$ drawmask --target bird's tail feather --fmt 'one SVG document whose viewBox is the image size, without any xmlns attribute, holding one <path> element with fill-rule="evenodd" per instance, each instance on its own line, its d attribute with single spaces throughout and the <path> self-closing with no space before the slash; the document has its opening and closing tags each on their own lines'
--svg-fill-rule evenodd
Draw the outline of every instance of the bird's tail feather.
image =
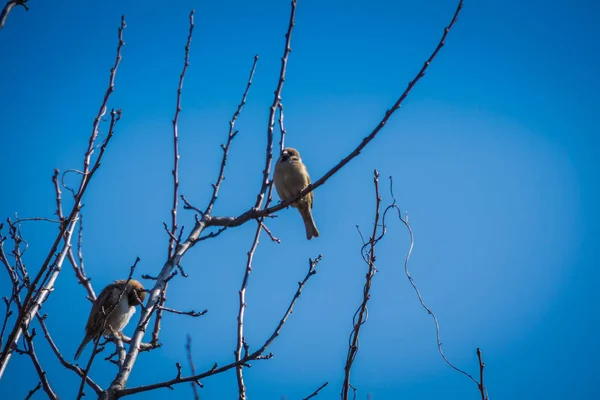
<svg viewBox="0 0 600 400">
<path fill-rule="evenodd" d="M 86 335 L 78 348 L 74 358 L 74 360 L 77 360 L 80 356 L 82 352 L 91 339 Z"/>
<path fill-rule="evenodd" d="M 319 232 L 316 226 L 313 218 L 310 209 L 306 208 L 299 208 L 300 212 L 302 216 L 304 223 L 306 232 L 306 236 L 308 240 L 312 239 L 314 237 L 319 237 Z"/>
</svg>

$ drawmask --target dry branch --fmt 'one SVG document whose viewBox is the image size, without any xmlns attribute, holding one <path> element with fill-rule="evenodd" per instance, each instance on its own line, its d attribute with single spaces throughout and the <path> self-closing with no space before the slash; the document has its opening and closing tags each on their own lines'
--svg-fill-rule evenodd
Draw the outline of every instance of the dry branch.
<svg viewBox="0 0 600 400">
<path fill-rule="evenodd" d="M 240 360 L 233 362 L 222 367 L 215 363 L 211 369 L 199 374 L 186 377 L 182 377 L 179 372 L 175 378 L 162 382 L 131 388 L 126 388 L 115 391 L 106 392 L 99 398 L 104 399 L 111 397 L 118 398 L 161 388 L 169 388 L 176 384 L 199 381 L 204 378 L 227 371 L 240 365 L 244 365 L 251 361 L 271 358 L 272 354 L 265 354 L 266 350 L 279 335 L 285 323 L 292 312 L 294 306 L 301 294 L 303 289 L 310 278 L 317 273 L 316 267 L 322 258 L 321 254 L 315 259 L 309 259 L 309 268 L 307 273 L 303 280 L 298 283 L 298 288 L 282 318 L 272 334 L 259 349 L 247 355 Z"/>
<path fill-rule="evenodd" d="M 95 142 L 98 135 L 100 121 L 106 112 L 108 99 L 114 90 L 114 81 L 117 69 L 121 59 L 121 49 L 124 43 L 122 34 L 126 24 L 123 16 L 118 32 L 119 43 L 117 47 L 115 63 L 111 69 L 108 87 L 104 95 L 103 101 L 94 120 L 92 132 L 90 136 L 88 149 L 84 158 L 84 168 L 79 188 L 72 208 L 68 216 L 64 221 L 54 242 L 34 280 L 28 286 L 26 295 L 10 334 L 0 356 L 0 379 L 3 374 L 12 354 L 14 347 L 22 333 L 22 327 L 26 329 L 51 290 L 54 282 L 61 270 L 63 261 L 70 247 L 70 242 L 82 205 L 82 199 L 91 180 L 99 167 L 106 148 L 114 132 L 114 126 L 121 116 L 121 111 L 112 110 L 109 130 L 106 138 L 103 142 L 96 160 L 90 169 L 91 157 L 95 148 Z M 65 244 L 52 266 L 50 264 L 60 244 L 63 239 Z M 40 283 L 44 283 L 43 287 L 40 287 Z"/>
<path fill-rule="evenodd" d="M 303 400 L 307 400 L 317 396 L 321 390 L 327 386 L 328 384 L 328 382 L 326 382 L 323 384 L 311 394 L 303 399 Z"/>
<path fill-rule="evenodd" d="M 353 320 L 353 328 L 349 340 L 349 346 L 346 364 L 344 370 L 344 380 L 342 388 L 342 399 L 347 400 L 350 387 L 350 372 L 359 347 L 359 335 L 362 325 L 366 322 L 368 315 L 367 303 L 370 299 L 370 293 L 373 277 L 377 270 L 375 266 L 375 247 L 377 243 L 384 235 L 378 236 L 380 213 L 381 197 L 379 193 L 379 174 L 377 170 L 374 171 L 375 203 L 375 214 L 373 224 L 373 230 L 368 242 L 363 242 L 361 249 L 361 254 L 368 267 L 365 284 L 363 290 L 363 296 L 361 304 L 354 315 Z M 367 254 L 364 253 L 368 247 Z"/>
<path fill-rule="evenodd" d="M 8 16 L 14 7 L 18 6 L 22 6 L 27 12 L 29 9 L 27 5 L 28 0 L 8 0 L 2 11 L 0 13 L 0 28 L 1 30 L 4 26 L 8 17 Z"/>
<path fill-rule="evenodd" d="M 353 159 L 358 156 L 363 149 L 371 142 L 386 124 L 389 119 L 400 107 L 402 103 L 419 80 L 424 76 L 427 69 L 445 43 L 445 39 L 456 21 L 463 4 L 463 0 L 460 0 L 452 19 L 449 25 L 445 28 L 442 36 L 435 49 L 402 94 L 390 109 L 386 111 L 385 115 L 372 132 L 349 154 L 320 178 L 308 186 L 295 197 L 289 199 L 269 208 L 259 209 L 257 205 L 236 217 L 218 217 L 212 216 L 204 220 L 205 226 L 223 226 L 232 227 L 239 226 L 251 219 L 255 219 L 269 215 L 286 208 L 301 197 L 321 186 L 330 178 Z M 274 115 L 276 104 L 272 108 L 272 119 Z M 270 158 L 267 156 L 267 166 L 270 167 Z M 272 126 L 269 137 L 272 143 Z M 282 77 L 279 83 L 283 83 Z"/>
</svg>

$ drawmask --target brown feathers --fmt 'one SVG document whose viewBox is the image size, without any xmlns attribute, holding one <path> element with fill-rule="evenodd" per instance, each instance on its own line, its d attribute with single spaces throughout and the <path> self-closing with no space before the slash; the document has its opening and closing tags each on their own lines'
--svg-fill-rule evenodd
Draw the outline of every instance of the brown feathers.
<svg viewBox="0 0 600 400">
<path fill-rule="evenodd" d="M 146 296 L 143 285 L 137 280 L 131 279 L 126 287 L 127 280 L 118 280 L 110 284 L 103 289 L 94 302 L 85 328 L 85 336 L 75 355 L 75 359 L 78 359 L 82 351 L 89 342 L 98 338 L 104 334 L 108 334 L 114 331 L 120 333 L 128 323 L 131 317 L 135 312 L 135 306 L 142 304 Z"/>
<path fill-rule="evenodd" d="M 274 181 L 277 192 L 281 200 L 284 201 L 295 197 L 311 183 L 309 174 L 305 166 L 302 162 L 299 152 L 293 148 L 285 148 L 276 164 L 274 174 Z M 305 226 L 306 236 L 309 240 L 313 237 L 318 237 L 319 234 L 312 216 L 312 208 L 314 196 L 313 192 L 309 192 L 291 205 L 298 209 L 302 217 Z"/>
</svg>

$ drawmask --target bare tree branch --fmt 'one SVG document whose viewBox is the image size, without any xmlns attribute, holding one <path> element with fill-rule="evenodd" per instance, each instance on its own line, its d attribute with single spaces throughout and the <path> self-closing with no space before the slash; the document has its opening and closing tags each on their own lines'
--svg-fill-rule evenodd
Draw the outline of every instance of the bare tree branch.
<svg viewBox="0 0 600 400">
<path fill-rule="evenodd" d="M 24 333 L 24 337 L 27 344 L 25 353 L 29 355 L 31 359 L 35 369 L 40 379 L 40 382 L 49 399 L 53 400 L 57 400 L 58 398 L 51 386 L 47 378 L 47 373 L 42 367 L 40 362 L 37 356 L 34 345 L 33 340 L 36 334 L 35 328 L 33 329 L 30 335 L 25 329 Z"/>
<path fill-rule="evenodd" d="M 303 400 L 307 400 L 317 396 L 321 390 L 327 386 L 328 384 L 328 382 L 326 382 L 323 384 L 316 390 L 311 394 L 303 399 Z"/>
<path fill-rule="evenodd" d="M 193 360 L 191 348 L 191 337 L 188 333 L 187 337 L 186 346 L 186 351 L 188 358 L 188 362 L 190 366 L 191 374 L 194 375 L 196 374 L 195 367 Z M 197 386 L 201 386 L 200 385 L 199 381 L 192 381 L 191 384 L 195 400 L 200 400 L 200 399 Z"/>
<path fill-rule="evenodd" d="M 172 257 L 175 246 L 179 244 L 179 240 L 175 236 L 178 228 L 177 221 L 177 216 L 179 193 L 179 161 L 180 157 L 179 150 L 179 139 L 178 126 L 179 114 L 182 110 L 181 103 L 181 97 L 185 75 L 189 64 L 189 56 L 194 26 L 194 15 L 195 11 L 191 10 L 189 17 L 189 31 L 185 48 L 184 59 L 184 64 L 180 75 L 176 99 L 176 108 L 174 117 L 172 121 L 173 127 L 173 136 L 174 166 L 172 171 L 173 179 L 173 200 L 171 214 L 172 219 L 170 232 L 165 225 L 165 229 L 170 237 L 168 249 L 168 258 Z M 158 338 L 161 327 L 162 315 L 162 310 L 160 307 L 157 311 L 152 337 L 152 343 L 158 343 Z M 169 284 L 165 284 L 161 296 L 160 306 L 164 306 L 167 298 L 166 293 Z"/>
<path fill-rule="evenodd" d="M 31 399 L 36 392 L 42 387 L 42 383 L 41 382 L 37 382 L 39 383 L 31 390 L 29 392 L 25 399 L 26 400 L 27 400 Z"/>
<path fill-rule="evenodd" d="M 359 335 L 361 327 L 366 321 L 368 317 L 368 313 L 367 304 L 370 299 L 370 291 L 373 277 L 377 270 L 375 266 L 375 246 L 379 240 L 377 234 L 379 225 L 381 197 L 379 193 L 379 174 L 376 169 L 374 172 L 374 182 L 376 202 L 375 203 L 375 213 L 372 233 L 368 242 L 363 244 L 361 250 L 361 254 L 368 267 L 368 271 L 366 275 L 366 280 L 363 291 L 363 297 L 362 302 L 355 314 L 353 318 L 353 329 L 350 335 L 348 354 L 346 364 L 344 370 L 344 380 L 342 388 L 342 399 L 347 400 L 350 386 L 350 372 L 359 347 Z M 365 255 L 365 249 L 369 248 Z"/>
<path fill-rule="evenodd" d="M 83 231 L 83 216 L 80 211 L 79 217 L 78 250 L 79 266 L 74 256 L 71 245 L 68 249 L 67 257 L 73 269 L 78 282 L 85 288 L 88 294 L 88 298 L 93 302 L 96 298 L 95 293 L 91 285 L 90 279 L 86 275 L 83 266 L 83 255 L 82 251 Z M 55 189 L 57 208 L 56 214 L 61 222 L 62 224 L 65 221 L 63 213 L 62 202 L 62 192 L 58 180 L 59 170 L 55 168 L 52 180 Z"/>
<path fill-rule="evenodd" d="M 171 233 L 172 237 L 169 242 L 168 257 L 171 257 L 175 244 L 175 240 L 174 238 L 177 231 L 177 218 L 178 200 L 179 178 L 179 161 L 180 157 L 179 152 L 179 141 L 178 126 L 179 114 L 182 110 L 181 103 L 181 97 L 185 75 L 187 68 L 189 65 L 189 54 L 194 26 L 194 10 L 191 10 L 189 17 L 189 32 L 185 49 L 184 63 L 182 71 L 180 75 L 178 89 L 177 88 L 176 107 L 175 114 L 172 122 L 173 126 L 174 158 L 174 166 L 172 171 L 173 179 L 173 200 L 171 214 L 172 218 L 171 225 Z"/>
<path fill-rule="evenodd" d="M 212 185 L 213 191 L 212 196 L 205 211 L 203 213 L 196 209 L 202 215 L 210 214 L 217 199 L 221 184 L 225 177 L 224 173 L 231 144 L 238 132 L 235 129 L 235 124 L 245 104 L 252 82 L 259 57 L 258 54 L 254 56 L 253 64 L 250 72 L 246 87 L 241 100 L 229 123 L 229 131 L 227 141 L 225 145 L 221 145 L 223 152 L 219 173 L 215 184 Z M 185 203 L 189 205 L 189 203 L 184 199 Z M 194 209 L 190 204 L 189 208 Z"/>
<path fill-rule="evenodd" d="M 371 133 L 349 154 L 320 178 L 308 186 L 295 197 L 289 199 L 269 208 L 259 210 L 257 205 L 236 217 L 217 217 L 213 216 L 205 219 L 205 226 L 224 226 L 233 227 L 242 225 L 249 220 L 265 216 L 281 210 L 290 205 L 301 197 L 312 191 L 325 183 L 331 177 L 358 155 L 376 136 L 385 126 L 390 117 L 399 109 L 402 103 L 419 80 L 424 76 L 427 69 L 445 43 L 445 39 L 457 20 L 460 11 L 464 2 L 460 0 L 450 24 L 445 28 L 442 36 L 436 48 L 398 99 L 391 108 L 387 111 L 382 119 Z M 276 103 L 272 108 L 272 113 L 274 118 L 274 109 L 277 105 Z M 270 159 L 268 159 L 268 166 L 270 166 Z M 272 139 L 272 128 L 271 131 L 271 141 Z M 284 82 L 280 79 L 281 84 Z"/>
<path fill-rule="evenodd" d="M 485 388 L 484 381 L 484 369 L 485 365 L 483 361 L 482 360 L 482 354 L 480 348 L 477 348 L 476 352 L 478 357 L 480 373 L 480 378 L 478 383 L 478 387 L 481 395 L 481 399 L 484 400 L 489 400 L 489 397 L 487 393 L 487 389 Z"/>
<path fill-rule="evenodd" d="M 159 306 L 160 309 L 166 312 L 168 312 L 181 315 L 185 315 L 193 317 L 197 317 L 205 315 L 208 311 L 207 309 L 204 310 L 200 312 L 197 312 L 193 310 L 189 311 L 182 311 L 162 306 Z"/>
<path fill-rule="evenodd" d="M 261 186 L 254 208 L 251 210 L 258 210 L 261 206 L 265 194 L 267 189 L 271 184 L 269 180 L 273 155 L 272 153 L 273 143 L 273 135 L 275 120 L 275 115 L 277 108 L 281 101 L 281 95 L 284 83 L 289 54 L 291 51 L 291 37 L 293 28 L 295 24 L 295 17 L 297 0 L 291 0 L 291 10 L 287 33 L 285 34 L 286 41 L 283 55 L 281 59 L 281 66 L 278 83 L 274 95 L 274 99 L 269 112 L 267 136 L 267 141 L 265 165 Z M 262 216 L 269 214 L 267 213 Z"/>
<path fill-rule="evenodd" d="M 229 227 L 238 226 L 252 219 L 257 219 L 260 223 L 262 218 L 282 209 L 312 190 L 321 185 L 360 153 L 385 125 L 393 113 L 397 110 L 412 88 L 424 75 L 425 71 L 440 50 L 449 31 L 455 22 L 462 5 L 461 1 L 450 24 L 446 29 L 437 47 L 404 92 L 393 106 L 385 115 L 373 131 L 360 143 L 358 147 L 321 178 L 301 192 L 298 197 L 271 207 L 266 204 L 263 208 L 263 201 L 267 192 L 269 200 L 272 192 L 272 185 L 268 178 L 271 170 L 274 119 L 276 110 L 281 100 L 281 92 L 285 75 L 285 69 L 290 48 L 289 44 L 294 20 L 296 1 L 293 0 L 291 13 L 280 77 L 275 94 L 275 99 L 271 109 L 267 134 L 267 143 L 265 167 L 263 171 L 263 180 L 254 207 L 236 217 L 217 217 L 204 213 L 201 218 L 196 218 L 196 224 L 188 235 L 186 240 L 177 245 L 173 254 L 164 264 L 150 293 L 147 303 L 140 316 L 140 320 L 132 337 L 132 342 L 125 361 L 104 397 L 112 399 L 125 393 L 131 393 L 124 388 L 137 357 L 142 339 L 151 316 L 157 309 L 161 298 L 160 293 L 164 288 L 167 280 L 173 276 L 172 271 L 180 262 L 185 253 L 202 239 L 218 235 L 222 230 L 202 238 L 200 236 L 204 229 L 211 226 Z M 239 363 L 229 364 L 228 369 L 244 364 L 241 359 Z M 223 370 L 218 368 L 210 371 L 210 375 Z M 147 387 L 141 391 L 149 390 Z"/>
<path fill-rule="evenodd" d="M 27 12 L 29 9 L 27 5 L 28 0 L 8 0 L 2 11 L 0 13 L 0 29 L 2 29 L 3 28 L 10 13 L 15 6 L 22 6 Z"/>
<path fill-rule="evenodd" d="M 244 276 L 241 287 L 238 293 L 239 297 L 239 304 L 237 320 L 237 331 L 236 348 L 234 353 L 236 362 L 239 362 L 243 358 L 242 353 L 242 349 L 246 347 L 246 352 L 245 357 L 247 354 L 247 348 L 245 345 L 244 330 L 244 319 L 246 304 L 245 295 L 249 276 L 252 270 L 252 263 L 254 255 L 259 243 L 260 234 L 262 229 L 261 224 L 257 224 L 257 226 L 251 247 L 247 254 L 247 259 Z M 243 378 L 243 369 L 244 365 L 242 363 L 236 367 L 236 374 L 238 389 L 238 400 L 246 400 L 246 389 Z"/>
<path fill-rule="evenodd" d="M 125 27 L 125 20 L 122 16 L 120 27 L 118 31 L 119 43 L 117 47 L 117 53 L 115 62 L 111 70 L 108 86 L 98 113 L 94 120 L 92 133 L 89 140 L 89 146 L 84 158 L 84 171 L 74 204 L 68 217 L 62 225 L 54 242 L 34 280 L 28 287 L 27 293 L 23 302 L 24 306 L 20 308 L 18 316 L 0 356 L 0 378 L 2 377 L 15 345 L 21 335 L 23 326 L 28 327 L 29 323 L 36 313 L 38 308 L 45 299 L 49 292 L 47 282 L 45 288 L 38 288 L 41 279 L 45 277 L 52 283 L 56 278 L 61 269 L 62 263 L 71 244 L 64 246 L 62 251 L 52 267 L 53 271 L 48 276 L 47 274 L 50 263 L 61 241 L 65 240 L 66 234 L 70 238 L 77 222 L 82 205 L 82 199 L 90 181 L 99 167 L 106 148 L 113 134 L 114 126 L 121 116 L 121 111 L 111 110 L 111 120 L 108 133 L 100 148 L 99 155 L 90 169 L 92 152 L 93 153 L 101 119 L 106 114 L 107 103 L 114 88 L 114 81 L 117 69 L 121 59 L 121 49 L 124 43 L 122 34 Z M 38 292 L 33 305 L 32 298 Z"/>
<path fill-rule="evenodd" d="M 262 347 L 239 360 L 221 367 L 216 364 L 210 369 L 200 374 L 184 377 L 179 375 L 172 379 L 162 382 L 130 388 L 126 388 L 110 393 L 104 393 L 103 399 L 111 398 L 107 396 L 113 396 L 113 398 L 119 398 L 139 393 L 162 388 L 169 388 L 176 384 L 198 381 L 204 378 L 227 371 L 240 365 L 244 365 L 251 361 L 271 358 L 273 354 L 264 354 L 266 350 L 279 335 L 287 319 L 292 312 L 294 306 L 307 282 L 316 272 L 316 267 L 322 258 L 320 254 L 315 260 L 309 258 L 309 269 L 307 274 L 301 282 L 298 282 L 299 286 L 288 308 L 271 336 L 265 342 Z"/>
<path fill-rule="evenodd" d="M 64 367 L 75 372 L 80 377 L 84 377 L 84 371 L 77 366 L 69 362 L 64 358 L 56 345 L 53 340 L 50 334 L 45 322 L 46 316 L 40 316 L 38 312 L 36 315 L 38 322 L 39 322 L 44 333 L 44 335 L 54 353 Z M 102 394 L 102 388 L 98 385 L 88 376 L 85 379 L 86 383 L 98 394 Z"/>
</svg>

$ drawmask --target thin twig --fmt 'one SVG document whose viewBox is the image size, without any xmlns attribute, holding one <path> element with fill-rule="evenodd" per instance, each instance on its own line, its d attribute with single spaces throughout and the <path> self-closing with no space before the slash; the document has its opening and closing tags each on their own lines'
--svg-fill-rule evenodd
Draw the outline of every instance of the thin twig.
<svg viewBox="0 0 600 400">
<path fill-rule="evenodd" d="M 245 343 L 244 332 L 244 318 L 246 306 L 246 302 L 245 297 L 249 276 L 252 270 L 252 263 L 254 255 L 259 243 L 260 234 L 262 229 L 262 225 L 257 223 L 257 226 L 251 247 L 247 254 L 247 259 L 244 276 L 241 287 L 238 293 L 239 299 L 239 303 L 237 319 L 237 326 L 236 349 L 234 353 L 236 362 L 240 361 L 243 357 L 242 352 Z M 243 378 L 243 364 L 241 364 L 236 367 L 236 374 L 238 389 L 238 400 L 246 400 L 246 389 Z"/>
<path fill-rule="evenodd" d="M 0 13 L 0 29 L 2 29 L 3 28 L 10 13 L 15 6 L 22 6 L 27 12 L 29 9 L 27 5 L 28 0 L 8 0 L 2 11 Z"/>
<path fill-rule="evenodd" d="M 173 126 L 173 134 L 174 166 L 172 171 L 173 179 L 173 200 L 171 214 L 172 218 L 171 225 L 171 239 L 169 242 L 168 257 L 171 257 L 173 252 L 176 240 L 175 235 L 177 231 L 177 212 L 178 206 L 179 172 L 179 161 L 180 157 L 179 152 L 179 141 L 178 126 L 179 114 L 182 110 L 181 105 L 181 97 L 185 75 L 187 68 L 189 65 L 189 54 L 194 26 L 194 10 L 191 10 L 189 17 L 189 31 L 185 49 L 184 63 L 182 71 L 180 75 L 176 99 L 176 108 L 174 117 L 172 122 Z"/>
<path fill-rule="evenodd" d="M 44 217 L 31 217 L 29 218 L 19 218 L 14 222 L 18 223 L 32 221 L 42 221 L 54 223 L 61 223 L 61 221 L 48 218 Z"/>
<path fill-rule="evenodd" d="M 42 387 L 42 383 L 40 382 L 38 382 L 38 383 L 33 389 L 29 391 L 25 399 L 26 400 L 27 400 L 31 399 L 34 394 Z"/>
<path fill-rule="evenodd" d="M 376 169 L 374 172 L 375 201 L 375 213 L 372 233 L 368 242 L 364 243 L 361 249 L 361 254 L 368 266 L 368 270 L 364 287 L 362 302 L 355 314 L 353 318 L 353 328 L 349 340 L 348 356 L 344 370 L 344 380 L 342 388 L 342 399 L 347 400 L 350 386 L 350 372 L 359 347 L 359 335 L 361 327 L 366 321 L 368 317 L 368 313 L 367 304 L 370 299 L 370 291 L 373 277 L 377 270 L 375 266 L 375 249 L 378 239 L 377 231 L 379 226 L 381 197 L 379 193 L 379 174 Z M 368 250 L 366 256 L 364 252 L 368 246 Z"/>
<path fill-rule="evenodd" d="M 63 366 L 68 369 L 73 371 L 81 377 L 83 377 L 84 373 L 82 369 L 75 365 L 69 362 L 64 358 L 50 335 L 50 334 L 45 322 L 46 316 L 40 316 L 39 314 L 35 314 L 38 320 L 44 333 L 44 335 L 50 346 L 52 350 Z M 86 383 L 94 390 L 96 394 L 102 393 L 102 388 L 98 385 L 88 376 L 85 379 Z"/>
<path fill-rule="evenodd" d="M 58 399 L 58 397 L 52 388 L 47 378 L 47 373 L 42 367 L 40 362 L 37 356 L 34 345 L 33 340 L 36 334 L 35 329 L 32 329 L 31 335 L 26 329 L 24 332 L 24 337 L 27 344 L 26 348 L 26 352 L 30 357 L 37 373 L 40 379 L 41 384 L 44 391 L 47 395 L 49 399 L 56 400 Z"/>
<path fill-rule="evenodd" d="M 186 346 L 185 346 L 188 359 L 188 362 L 190 366 L 191 374 L 194 375 L 196 374 L 195 370 L 195 366 L 193 362 L 192 352 L 191 347 L 191 337 L 188 333 L 187 337 Z M 198 392 L 197 386 L 201 385 L 200 384 L 199 381 L 192 381 L 191 384 L 195 400 L 199 400 L 200 398 Z"/>
<path fill-rule="evenodd" d="M 86 275 L 84 271 L 83 264 L 82 241 L 83 241 L 83 217 L 81 212 L 79 216 L 78 249 L 79 264 L 76 262 L 71 245 L 69 247 L 67 257 L 73 269 L 78 282 L 85 288 L 88 294 L 88 297 L 92 302 L 97 298 L 91 284 L 90 280 Z M 65 222 L 62 205 L 62 192 L 58 180 L 59 170 L 55 168 L 52 180 L 55 189 L 57 209 L 56 214 L 59 218 L 61 222 Z"/>
<path fill-rule="evenodd" d="M 89 140 L 89 146 L 84 158 L 84 172 L 76 198 L 68 217 L 62 225 L 54 242 L 34 280 L 28 288 L 27 294 L 23 302 L 24 306 L 19 310 L 19 314 L 0 356 L 0 378 L 2 377 L 15 345 L 21 335 L 23 326 L 28 327 L 29 323 L 37 311 L 31 305 L 32 298 L 38 287 L 41 279 L 46 276 L 47 270 L 61 241 L 65 238 L 65 233 L 70 231 L 69 236 L 71 236 L 80 211 L 82 206 L 82 198 L 94 174 L 99 167 L 105 150 L 113 134 L 114 126 L 121 116 L 121 110 L 111 112 L 111 122 L 107 137 L 102 144 L 99 154 L 92 168 L 90 169 L 91 158 L 98 133 L 98 129 L 101 119 L 105 115 L 108 100 L 114 89 L 114 81 L 117 69 L 121 59 L 121 49 L 124 43 L 122 34 L 126 25 L 124 15 L 121 19 L 121 25 L 118 31 L 119 43 L 117 47 L 116 61 L 111 69 L 109 84 L 98 113 L 94 120 L 92 133 Z M 37 297 L 44 296 L 43 300 L 36 299 L 34 303 L 41 304 L 45 298 L 49 292 L 45 290 Z M 60 271 L 60 265 L 55 265 L 56 272 L 52 274 L 55 279 Z M 61 258 L 56 260 L 60 263 L 65 259 L 61 252 Z M 65 256 L 70 245 L 63 248 Z"/>
<path fill-rule="evenodd" d="M 479 363 L 480 377 L 478 385 L 482 400 L 488 400 L 487 389 L 485 388 L 484 381 L 484 371 L 485 365 L 482 359 L 482 354 L 480 348 L 476 348 L 478 349 L 476 351 Z"/>
<path fill-rule="evenodd" d="M 235 129 L 235 124 L 245 104 L 252 82 L 259 57 L 257 53 L 254 57 L 253 63 L 246 86 L 246 87 L 241 100 L 229 123 L 229 131 L 226 144 L 221 146 L 223 152 L 222 159 L 216 183 L 212 185 L 213 191 L 212 196 L 204 213 L 200 212 L 201 215 L 210 214 L 217 199 L 221 184 L 225 177 L 224 173 L 228 156 L 232 141 L 238 133 Z M 190 204 L 189 208 L 194 209 Z"/>
<path fill-rule="evenodd" d="M 197 317 L 205 315 L 208 311 L 207 309 L 204 310 L 200 312 L 197 312 L 193 310 L 189 311 L 182 311 L 162 306 L 159 306 L 160 309 L 166 312 L 168 312 L 180 315 L 185 315 L 193 317 Z"/>
<path fill-rule="evenodd" d="M 323 384 L 316 390 L 311 394 L 303 399 L 303 400 L 307 400 L 317 396 L 321 390 L 327 386 L 328 384 L 328 382 L 326 382 Z"/>
<path fill-rule="evenodd" d="M 309 258 L 309 268 L 308 272 L 302 281 L 298 283 L 298 288 L 287 310 L 272 334 L 259 349 L 238 361 L 233 362 L 222 367 L 215 364 L 211 369 L 199 374 L 186 377 L 177 376 L 173 379 L 157 383 L 130 388 L 125 388 L 115 392 L 113 395 L 119 398 L 160 388 L 169 388 L 176 384 L 188 382 L 198 381 L 204 378 L 224 372 L 241 365 L 246 364 L 251 361 L 271 358 L 273 354 L 264 354 L 266 350 L 279 335 L 293 308 L 308 280 L 316 273 L 316 268 L 322 257 L 320 254 L 315 260 Z"/>
<path fill-rule="evenodd" d="M 291 0 L 291 10 L 287 33 L 285 36 L 286 40 L 283 55 L 281 59 L 281 65 L 277 87 L 274 93 L 274 98 L 269 113 L 267 135 L 267 144 L 265 154 L 265 165 L 260 189 L 253 210 L 258 210 L 261 206 L 265 194 L 267 189 L 271 184 L 269 180 L 273 156 L 272 152 L 273 148 L 273 135 L 275 120 L 275 115 L 277 108 L 281 101 L 281 95 L 285 79 L 288 58 L 291 51 L 291 37 L 293 28 L 295 24 L 295 17 L 297 0 Z M 267 213 L 262 216 L 269 214 Z"/>
<path fill-rule="evenodd" d="M 437 47 L 410 84 L 391 109 L 385 115 L 370 135 L 365 138 L 357 148 L 314 184 L 309 186 L 295 197 L 272 207 L 260 207 L 268 187 L 273 188 L 268 178 L 271 165 L 272 135 L 275 111 L 280 99 L 281 88 L 283 83 L 281 72 L 278 87 L 275 94 L 276 100 L 269 119 L 267 154 L 266 167 L 263 173 L 263 181 L 255 206 L 236 217 L 218 217 L 203 215 L 200 219 L 196 217 L 196 223 L 189 234 L 186 240 L 176 247 L 174 255 L 165 262 L 150 293 L 148 301 L 140 316 L 140 320 L 132 337 L 132 342 L 125 362 L 117 374 L 104 398 L 111 399 L 130 390 L 124 388 L 139 352 L 138 347 L 142 340 L 150 317 L 153 313 L 160 298 L 160 291 L 164 288 L 165 280 L 169 278 L 173 269 L 179 264 L 181 259 L 197 242 L 204 229 L 210 226 L 239 226 L 252 219 L 256 219 L 267 216 L 288 206 L 293 202 L 321 185 L 360 153 L 373 139 L 385 125 L 393 113 L 397 110 L 412 88 L 420 79 L 443 45 L 448 32 L 453 25 L 462 6 L 461 1 L 452 21 L 445 31 Z M 228 368 L 233 368 L 239 364 L 231 363 Z M 139 391 L 147 391 L 150 385 Z M 291 35 L 286 35 L 288 42 Z M 208 374 L 213 375 L 217 369 Z M 289 53 L 287 45 L 285 53 Z M 283 73 L 286 68 L 282 68 Z"/>
<path fill-rule="evenodd" d="M 390 109 L 386 111 L 384 116 L 372 132 L 349 154 L 320 178 L 308 186 L 294 197 L 268 208 L 260 209 L 256 206 L 250 209 L 236 217 L 215 217 L 207 218 L 206 222 L 206 226 L 226 226 L 233 227 L 242 225 L 249 220 L 265 216 L 281 210 L 287 207 L 303 196 L 321 186 L 330 178 L 353 159 L 358 156 L 361 152 L 376 136 L 385 126 L 390 118 L 400 107 L 402 103 L 419 80 L 424 76 L 427 69 L 445 43 L 445 39 L 456 21 L 463 4 L 463 0 L 460 0 L 450 24 L 445 28 L 442 36 L 435 49 L 402 94 Z M 277 104 L 272 107 L 272 114 L 274 119 L 275 108 Z M 268 182 L 265 178 L 264 184 L 265 188 Z M 270 166 L 270 159 L 268 159 L 268 166 Z"/>
<path fill-rule="evenodd" d="M 283 152 L 284 146 L 285 146 L 284 142 L 286 133 L 286 130 L 284 126 L 284 109 L 283 105 L 280 101 L 278 105 L 279 111 L 279 117 L 280 137 L 280 141 L 279 145 L 280 149 L 280 153 Z"/>
</svg>

